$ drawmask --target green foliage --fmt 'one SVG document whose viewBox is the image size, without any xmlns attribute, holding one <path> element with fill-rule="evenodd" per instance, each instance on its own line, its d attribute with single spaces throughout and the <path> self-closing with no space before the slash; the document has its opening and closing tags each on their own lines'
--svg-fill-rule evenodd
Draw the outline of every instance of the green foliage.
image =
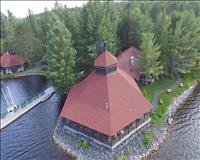
<svg viewBox="0 0 200 160">
<path fill-rule="evenodd" d="M 129 150 L 125 152 L 119 156 L 118 156 L 117 160 L 128 160 L 131 154 L 131 150 Z"/>
<path fill-rule="evenodd" d="M 3 49 L 4 47 L 4 51 L 8 51 L 11 52 L 15 51 L 16 47 L 16 43 L 17 41 L 16 37 L 16 33 L 15 29 L 17 24 L 17 21 L 12 13 L 8 10 L 8 17 L 7 17 L 3 20 L 6 22 L 4 22 L 6 27 L 5 28 L 5 32 L 4 30 L 5 34 L 6 34 Z"/>
<path fill-rule="evenodd" d="M 116 22 L 113 21 L 114 18 L 112 14 L 109 10 L 110 6 L 104 3 L 96 1 L 97 2 L 88 2 L 82 10 L 81 13 L 81 18 L 85 21 L 82 21 L 82 25 L 81 30 L 82 30 L 81 34 L 81 38 L 82 38 L 80 51 L 78 60 L 82 63 L 81 68 L 81 69 L 85 68 L 87 69 L 85 70 L 90 72 L 93 66 L 93 61 L 96 56 L 96 50 L 95 48 L 96 42 L 101 41 L 106 41 L 108 50 L 113 54 L 117 54 L 118 47 L 118 40 L 116 30 Z"/>
<path fill-rule="evenodd" d="M 160 44 L 160 49 L 161 53 L 159 59 L 162 65 L 163 63 L 164 67 L 165 74 L 167 74 L 167 72 L 171 72 L 172 60 L 173 58 L 172 53 L 173 55 L 172 48 L 172 31 L 170 27 L 171 23 L 170 16 L 167 15 L 165 9 L 164 11 L 160 13 L 156 20 L 156 23 L 154 23 L 154 30 L 156 38 L 157 43 Z"/>
<path fill-rule="evenodd" d="M 155 136 L 154 132 L 152 131 L 148 133 L 145 128 L 144 130 L 143 128 L 142 133 L 144 136 L 144 145 L 147 146 L 153 143 L 151 142 L 154 140 Z"/>
<path fill-rule="evenodd" d="M 176 27 L 174 30 L 173 40 L 174 44 L 173 48 L 174 56 L 176 61 L 175 66 L 175 70 L 179 72 L 184 74 L 186 73 L 190 73 L 196 65 L 200 58 L 200 49 L 199 45 L 200 39 L 199 35 L 200 33 L 200 18 L 195 17 L 195 16 L 194 12 L 190 11 L 186 11 L 180 14 L 176 15 L 181 19 L 176 21 Z"/>
<path fill-rule="evenodd" d="M 139 62 L 141 68 L 147 76 L 160 77 L 159 75 L 173 75 L 177 72 L 184 74 L 200 70 L 200 25 L 199 2 L 175 2 L 169 1 L 161 2 L 141 2 L 137 1 L 131 2 L 118 2 L 118 3 L 107 1 L 91 1 L 82 7 L 78 8 L 68 8 L 56 2 L 52 11 L 48 11 L 46 7 L 43 13 L 35 15 L 29 9 L 27 18 L 17 19 L 9 10 L 7 15 L 1 14 L 1 54 L 7 51 L 24 55 L 28 58 L 31 65 L 37 64 L 38 61 L 48 59 L 50 64 L 53 64 L 59 68 L 65 66 L 72 66 L 73 69 L 68 69 L 71 74 L 72 71 L 76 73 L 84 71 L 85 76 L 93 70 L 93 61 L 96 56 L 95 45 L 97 41 L 106 41 L 108 45 L 108 50 L 115 55 L 121 51 L 133 45 L 141 49 L 144 54 Z M 66 53 L 66 49 L 62 51 L 66 39 L 70 42 L 70 48 L 74 48 L 68 52 L 71 53 L 73 49 L 77 50 L 76 59 L 65 62 L 66 58 L 54 58 L 50 52 L 56 54 L 61 52 Z M 56 34 L 52 34 L 52 27 L 57 20 L 62 24 L 62 30 L 66 29 L 70 34 L 69 38 L 58 38 Z M 58 74 L 53 70 L 49 70 L 50 77 L 56 79 L 53 79 L 56 84 L 64 82 L 64 79 L 57 80 L 60 75 L 64 76 L 63 71 Z M 71 85 L 75 76 L 71 76 L 69 84 L 61 84 L 58 88 Z M 59 67 L 53 61 L 49 61 L 51 59 L 55 59 L 60 62 Z M 53 48 L 49 47 L 50 41 L 56 41 Z M 69 61 L 77 64 L 71 65 Z M 54 47 L 62 48 L 59 50 Z M 48 39 L 51 34 L 51 40 Z"/>
<path fill-rule="evenodd" d="M 53 80 L 53 84 L 58 91 L 62 93 L 67 93 L 72 84 L 75 82 L 76 78 L 76 74 L 74 70 L 75 66 L 75 61 L 76 51 L 73 47 L 72 49 L 71 39 L 71 35 L 69 31 L 59 19 L 56 15 L 53 15 L 54 23 L 52 24 L 50 32 L 47 35 L 47 43 L 48 63 L 48 67 L 47 71 L 48 77 L 52 79 Z"/>
<path fill-rule="evenodd" d="M 163 66 L 161 66 L 159 61 L 158 59 L 160 55 L 160 46 L 157 44 L 153 33 L 143 33 L 142 42 L 140 48 L 143 53 L 137 58 L 137 61 L 142 72 L 148 77 L 152 77 L 157 78 L 162 72 Z"/>
<path fill-rule="evenodd" d="M 64 133 L 68 143 L 71 144 L 72 142 L 72 138 L 70 134 L 69 134 L 65 131 Z"/>
<path fill-rule="evenodd" d="M 162 104 L 158 104 L 158 106 L 154 112 L 152 112 L 151 116 L 153 124 L 158 127 L 161 126 L 166 119 L 167 115 L 168 108 L 174 99 L 175 97 L 179 96 L 182 92 L 190 87 L 190 86 L 195 84 L 198 79 L 196 76 L 196 72 L 192 72 L 192 73 L 184 75 L 183 77 L 182 84 L 183 82 L 183 87 L 179 87 L 176 89 L 172 91 L 174 92 L 169 93 L 165 93 L 161 94 L 160 99 L 164 100 Z"/>
<path fill-rule="evenodd" d="M 78 142 L 78 146 L 84 148 L 82 149 L 86 149 L 90 146 L 90 142 L 88 140 L 84 139 L 80 139 Z"/>
<path fill-rule="evenodd" d="M 0 38 L 1 46 L 0 45 L 1 49 L 1 54 L 5 53 L 4 44 L 4 39 L 2 38 Z"/>
<path fill-rule="evenodd" d="M 142 33 L 147 32 L 152 30 L 152 22 L 150 18 L 147 14 L 143 14 L 141 11 L 141 9 L 137 7 L 133 9 L 129 7 L 126 9 L 125 7 L 125 11 L 126 11 L 120 23 L 119 22 L 118 34 L 120 38 L 122 49 L 123 50 L 134 45 L 138 47 L 141 45 L 142 37 Z"/>
</svg>

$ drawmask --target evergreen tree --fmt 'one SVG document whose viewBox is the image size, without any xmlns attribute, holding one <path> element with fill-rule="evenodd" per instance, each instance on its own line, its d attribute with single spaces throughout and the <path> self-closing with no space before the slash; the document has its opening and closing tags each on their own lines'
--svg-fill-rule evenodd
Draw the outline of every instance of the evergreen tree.
<svg viewBox="0 0 200 160">
<path fill-rule="evenodd" d="M 118 34 L 120 39 L 121 45 L 121 49 L 124 50 L 132 46 L 133 44 L 134 34 L 133 30 L 134 26 L 132 16 L 128 15 L 130 14 L 125 14 L 122 20 L 119 24 Z"/>
<path fill-rule="evenodd" d="M 71 35 L 67 28 L 65 27 L 64 23 L 61 22 L 57 16 L 53 15 L 53 17 L 54 23 L 53 23 L 49 32 L 47 35 L 47 42 L 48 62 L 48 71 L 47 71 L 49 78 L 53 79 L 53 84 L 58 91 L 62 93 L 67 93 L 72 84 L 74 83 L 76 79 L 76 75 L 74 71 L 75 63 L 75 59 L 76 53 L 75 49 L 72 48 L 71 39 Z"/>
<path fill-rule="evenodd" d="M 6 30 L 7 16 L 2 13 L 1 14 L 1 20 L 0 18 L 1 24 L 0 38 L 1 46 L 1 54 L 5 53 L 6 51 L 4 47 L 5 40 L 6 36 Z"/>
<path fill-rule="evenodd" d="M 161 53 L 160 58 L 161 63 L 163 64 L 165 68 L 164 70 L 166 71 L 165 73 L 167 74 L 171 72 L 171 68 L 173 59 L 172 44 L 172 29 L 170 27 L 171 24 L 170 17 L 167 15 L 165 10 L 163 10 L 159 15 L 157 18 L 156 22 L 154 24 L 154 30 L 156 38 L 158 44 L 160 44 L 160 49 Z"/>
<path fill-rule="evenodd" d="M 42 43 L 42 37 L 41 39 L 42 33 L 41 23 L 39 23 L 41 19 L 41 15 L 40 17 L 33 14 L 33 13 L 29 8 L 28 13 L 28 17 L 26 19 L 27 23 L 29 24 L 31 28 L 33 33 L 34 33 L 34 35 L 37 39 L 41 41 L 40 43 Z"/>
<path fill-rule="evenodd" d="M 29 24 L 24 22 L 19 22 L 16 27 L 16 32 L 19 34 L 16 34 L 16 40 L 17 38 L 15 52 L 16 52 L 25 56 L 29 60 L 29 64 L 33 64 L 39 60 L 41 59 L 43 53 L 41 47 L 40 41 L 35 37 L 35 35 L 32 30 L 30 25 Z"/>
<path fill-rule="evenodd" d="M 132 9 L 127 8 L 127 13 L 125 13 L 124 17 L 119 26 L 119 30 L 118 33 L 120 38 L 122 49 L 123 50 L 133 45 L 137 47 L 139 47 L 141 43 L 142 35 L 142 33 L 150 31 L 152 31 L 152 23 L 151 19 L 147 14 L 143 14 L 140 9 L 139 7 Z"/>
<path fill-rule="evenodd" d="M 143 73 L 146 77 L 147 78 L 158 78 L 158 77 L 162 72 L 163 67 L 161 66 L 159 61 L 160 51 L 160 47 L 156 42 L 156 40 L 153 33 L 143 33 L 142 36 L 142 42 L 140 48 L 142 52 L 142 54 L 136 59 L 138 63 L 139 67 Z"/>
<path fill-rule="evenodd" d="M 195 13 L 191 11 L 187 11 L 180 14 L 180 20 L 176 22 L 176 26 L 174 30 L 173 39 L 173 49 L 172 51 L 174 55 L 174 61 L 175 61 L 172 69 L 172 73 L 176 71 L 180 73 L 188 73 L 196 67 L 199 61 L 200 57 L 200 49 L 199 45 L 200 39 L 199 34 L 200 36 L 200 18 L 195 17 Z"/>
<path fill-rule="evenodd" d="M 94 58 L 96 57 L 96 52 L 95 48 L 96 42 L 101 41 L 106 41 L 107 43 L 108 49 L 111 53 L 116 54 L 118 49 L 117 47 L 118 41 L 115 26 L 111 20 L 110 14 L 107 15 L 108 11 L 107 12 L 108 8 L 101 2 L 88 2 L 88 4 L 83 9 L 81 13 L 82 17 L 84 20 L 82 24 L 82 36 L 81 34 L 82 40 L 82 48 L 80 53 L 80 62 L 85 65 L 80 68 L 84 68 L 86 72 L 90 72 L 92 68 Z"/>
<path fill-rule="evenodd" d="M 151 19 L 148 14 L 143 14 L 139 8 L 135 8 L 137 9 L 133 10 L 133 15 L 132 13 L 133 21 L 134 21 L 133 24 L 134 25 L 133 29 L 134 35 L 133 44 L 138 47 L 141 45 L 142 41 L 142 33 L 148 32 L 152 32 L 153 24 Z"/>
<path fill-rule="evenodd" d="M 6 14 L 5 16 L 2 12 L 1 14 L 1 20 L 0 18 L 1 24 L 1 26 L 0 30 L 1 28 L 0 33 L 0 38 L 5 38 L 6 36 L 6 23 L 7 19 Z"/>
<path fill-rule="evenodd" d="M 47 7 L 46 9 L 45 7 L 44 12 L 41 16 L 40 21 L 41 30 L 40 33 L 40 37 L 41 43 L 43 50 L 44 53 L 47 53 L 47 43 L 46 45 L 47 41 L 46 42 L 47 38 L 46 38 L 48 33 L 49 33 L 51 27 L 54 22 L 52 17 L 53 17 L 54 14 L 52 12 L 48 11 Z"/>
<path fill-rule="evenodd" d="M 13 53 L 11 52 L 15 52 L 16 48 L 16 43 L 17 41 L 16 36 L 16 32 L 15 28 L 16 30 L 17 21 L 13 14 L 8 10 L 8 14 L 6 26 L 6 35 L 4 43 L 4 50 Z"/>
</svg>

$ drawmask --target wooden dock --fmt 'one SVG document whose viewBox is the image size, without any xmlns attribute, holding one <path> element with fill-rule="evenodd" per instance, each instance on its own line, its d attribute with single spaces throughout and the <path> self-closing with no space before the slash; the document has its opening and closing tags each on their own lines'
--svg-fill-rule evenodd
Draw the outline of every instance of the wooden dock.
<svg viewBox="0 0 200 160">
<path fill-rule="evenodd" d="M 8 113 L 5 118 L 1 118 L 1 124 L 0 129 L 2 129 L 7 126 L 11 123 L 13 122 L 24 114 L 30 110 L 34 107 L 41 102 L 42 102 L 49 98 L 55 91 L 56 90 L 52 87 L 48 88 L 47 88 L 44 93 L 44 95 L 42 95 L 38 98 L 32 101 L 31 103 L 27 104 L 28 105 L 24 107 L 19 109 L 15 112 Z"/>
</svg>

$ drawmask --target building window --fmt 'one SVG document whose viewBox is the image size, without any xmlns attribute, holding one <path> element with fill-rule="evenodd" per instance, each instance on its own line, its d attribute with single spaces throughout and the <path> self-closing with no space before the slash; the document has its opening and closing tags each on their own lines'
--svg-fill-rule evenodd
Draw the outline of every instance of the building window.
<svg viewBox="0 0 200 160">
<path fill-rule="evenodd" d="M 96 73 L 105 75 L 106 73 L 106 68 L 102 68 L 98 67 L 96 69 Z"/>
<path fill-rule="evenodd" d="M 104 75 L 106 75 L 113 72 L 117 70 L 117 66 L 115 65 L 107 67 L 106 68 L 102 67 L 96 67 L 96 73 Z"/>
</svg>

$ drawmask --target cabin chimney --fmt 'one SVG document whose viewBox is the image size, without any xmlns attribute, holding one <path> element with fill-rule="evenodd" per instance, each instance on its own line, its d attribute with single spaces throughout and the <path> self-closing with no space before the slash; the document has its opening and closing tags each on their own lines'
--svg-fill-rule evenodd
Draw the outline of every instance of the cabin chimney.
<svg viewBox="0 0 200 160">
<path fill-rule="evenodd" d="M 107 44 L 104 40 L 104 42 L 97 42 L 96 45 L 96 50 L 97 56 L 106 51 L 107 51 Z"/>
</svg>

